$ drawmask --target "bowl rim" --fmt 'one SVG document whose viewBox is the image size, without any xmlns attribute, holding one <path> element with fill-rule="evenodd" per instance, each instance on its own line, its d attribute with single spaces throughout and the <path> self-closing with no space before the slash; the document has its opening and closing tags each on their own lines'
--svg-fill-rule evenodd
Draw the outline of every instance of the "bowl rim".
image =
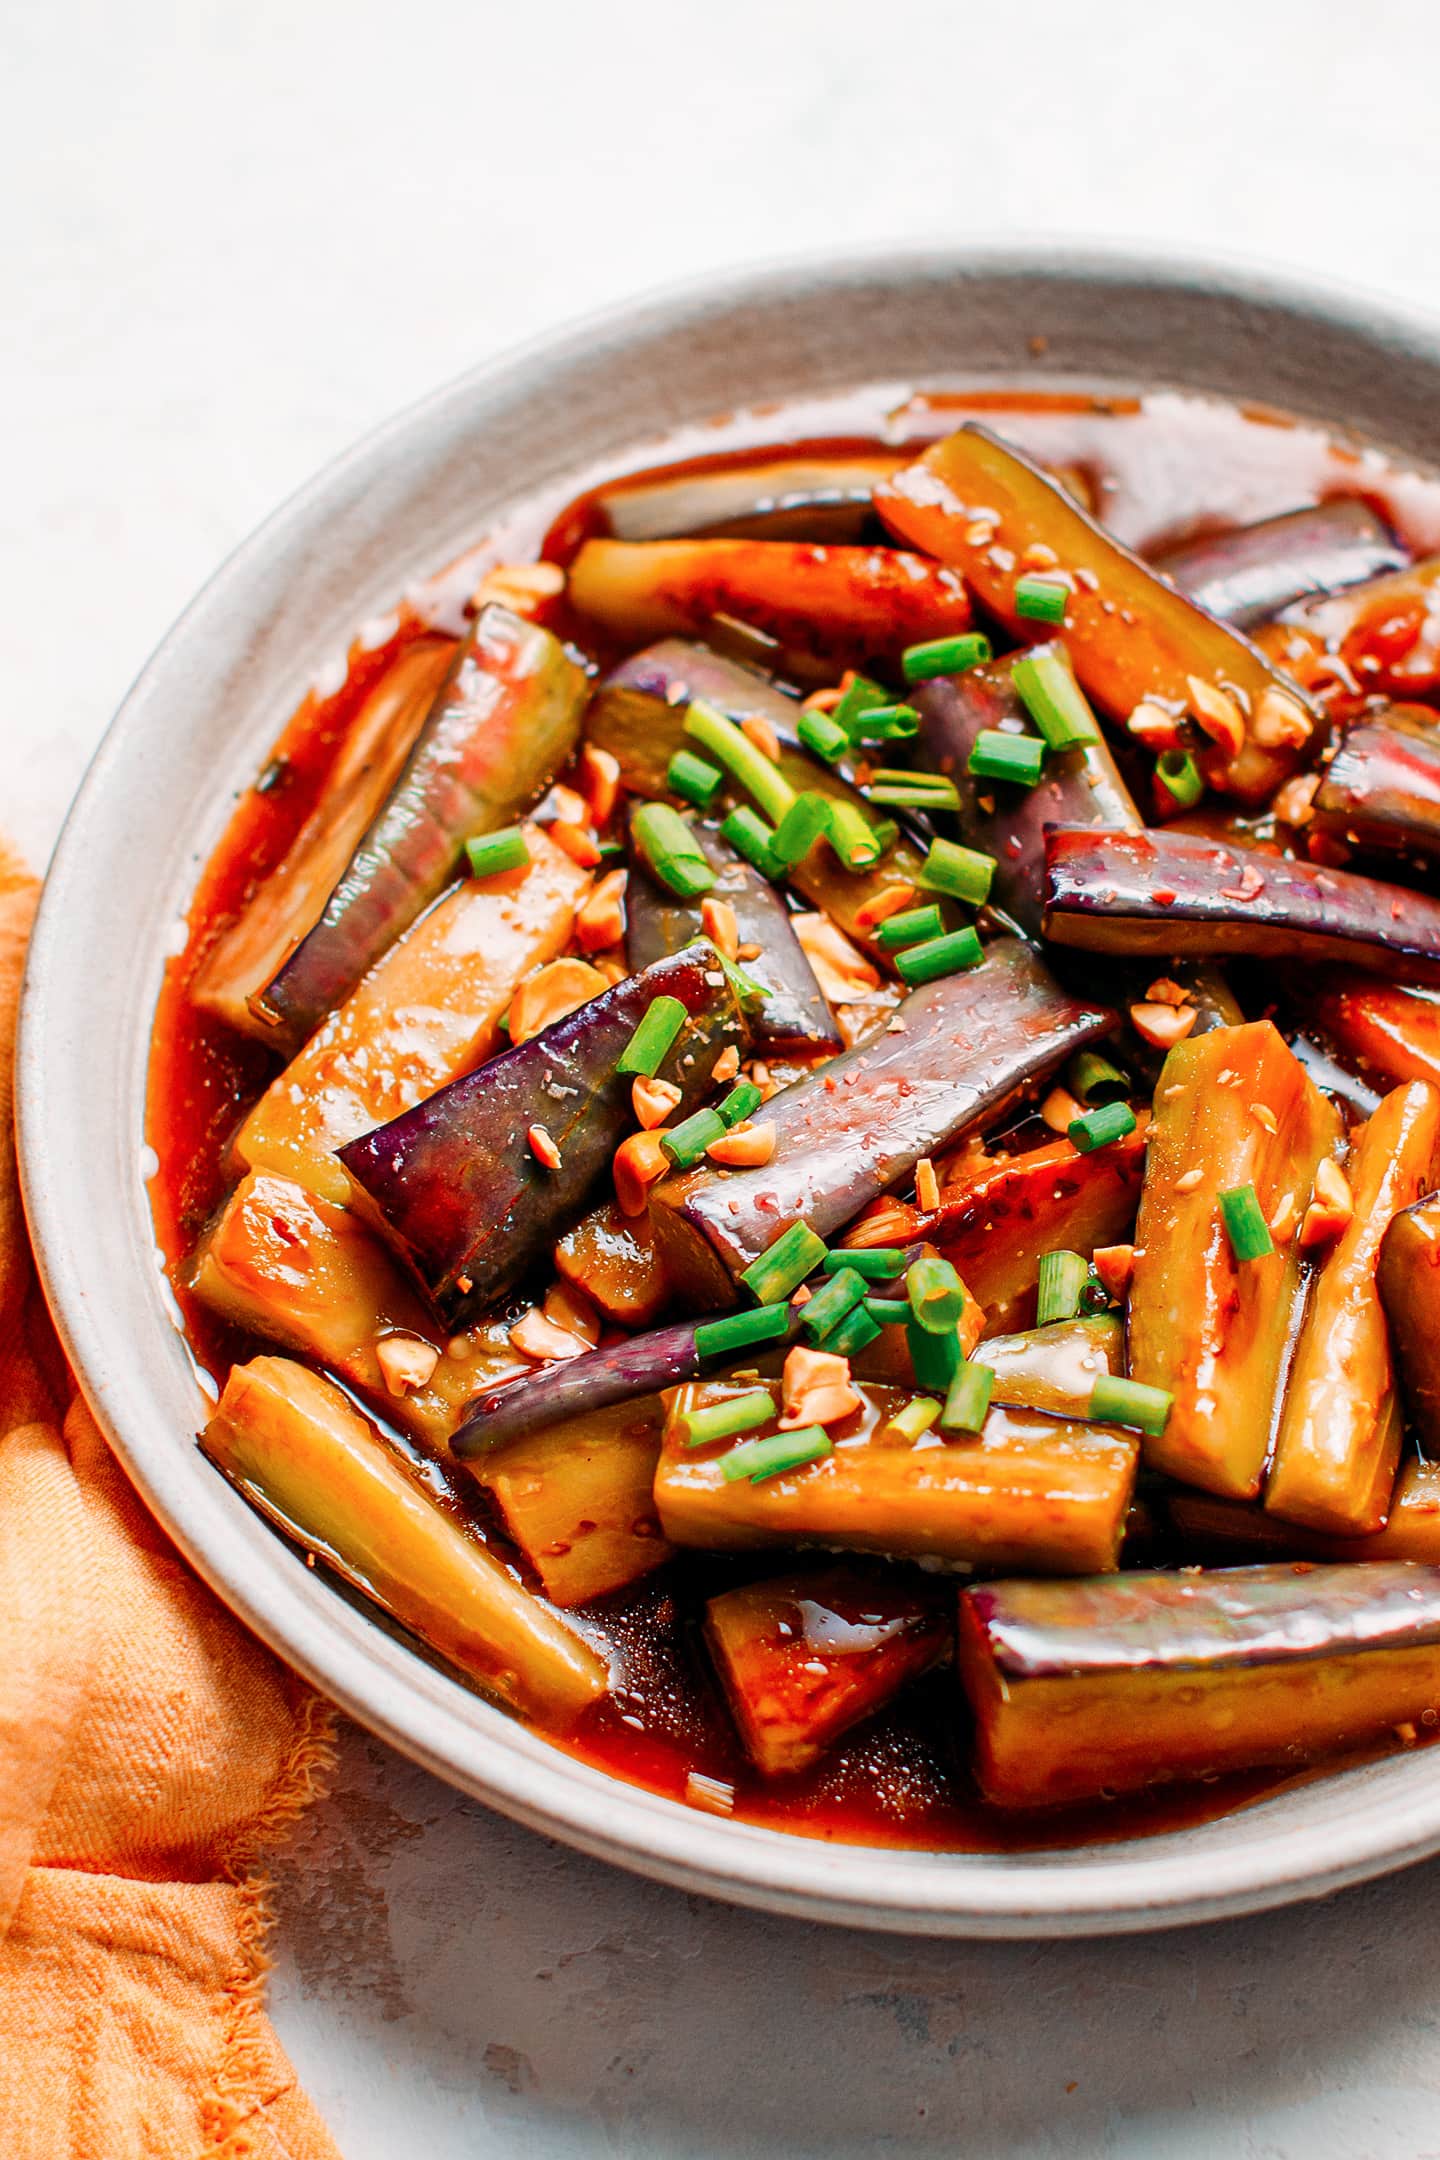
<svg viewBox="0 0 1440 2160">
<path fill-rule="evenodd" d="M 798 277 L 836 293 L 876 275 L 917 288 L 936 279 L 973 276 L 1129 285 L 1280 308 L 1440 365 L 1440 325 L 1339 284 L 1195 256 L 1033 243 L 990 246 L 878 248 L 707 275 L 603 309 L 468 370 L 370 431 L 301 486 L 226 558 L 173 625 L 122 701 L 83 777 L 58 842 L 32 934 L 21 997 L 16 1064 L 16 1110 L 22 1189 L 43 1287 L 73 1370 L 102 1430 L 148 1506 L 208 1585 L 280 1656 L 359 1721 L 435 1773 L 519 1820 L 584 1852 L 678 1887 L 813 1920 L 938 1935 L 1046 1936 L 1134 1931 L 1249 1912 L 1331 1892 L 1440 1850 L 1440 1788 L 1296 1837 L 1287 1856 L 1262 1831 L 1229 1853 L 1208 1853 L 1203 1869 L 1169 1837 L 1108 1848 L 1102 1845 L 1041 1854 L 934 1853 L 832 1843 L 715 1818 L 591 1768 L 474 1695 L 329 1593 L 321 1617 L 288 1545 L 265 1531 L 275 1559 L 237 1576 L 215 1509 L 198 1503 L 196 1481 L 174 1478 L 176 1435 L 148 1424 L 135 1374 L 141 1356 L 88 1291 L 81 1261 L 86 1207 L 94 1204 L 70 1134 L 55 1128 L 45 1079 L 64 1043 L 72 907 L 86 904 L 86 867 L 132 721 L 163 685 L 198 620 L 250 568 L 387 461 L 426 422 L 479 396 L 502 397 L 534 372 L 578 364 L 592 348 L 610 356 L 659 332 L 700 325 L 781 293 Z"/>
</svg>

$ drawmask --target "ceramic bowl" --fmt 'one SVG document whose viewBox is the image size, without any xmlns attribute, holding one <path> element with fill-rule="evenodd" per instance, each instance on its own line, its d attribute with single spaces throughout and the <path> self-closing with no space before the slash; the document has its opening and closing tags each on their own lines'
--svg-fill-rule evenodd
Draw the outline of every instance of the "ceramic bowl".
<svg viewBox="0 0 1440 2160">
<path fill-rule="evenodd" d="M 723 278 L 614 312 L 465 377 L 385 427 L 322 473 L 228 561 L 172 630 L 114 720 L 74 805 L 53 863 L 31 951 L 22 1015 L 18 1092 L 24 1189 L 45 1284 L 73 1364 L 99 1420 L 149 1506 L 210 1585 L 278 1652 L 355 1717 L 437 1773 L 510 1815 L 587 1852 L 691 1890 L 817 1919 L 943 1935 L 1051 1935 L 1130 1930 L 1249 1911 L 1329 1891 L 1440 1849 L 1440 1769 L 1432 1753 L 1388 1759 L 1303 1786 L 1200 1828 L 1089 1848 L 1007 1856 L 891 1851 L 816 1841 L 715 1818 L 618 1782 L 568 1757 L 451 1679 L 304 1565 L 203 1460 L 192 1440 L 204 1408 L 166 1297 L 143 1181 L 142 1118 L 148 1036 L 164 956 L 176 949 L 194 882 L 236 799 L 324 656 L 343 651 L 359 623 L 387 608 L 417 570 L 436 568 L 478 538 L 519 496 L 653 440 L 657 432 L 757 402 L 883 380 L 926 385 L 1036 380 L 1127 388 L 1166 383 L 1256 400 L 1356 430 L 1417 464 L 1440 464 L 1440 337 L 1365 302 L 1261 276 L 1054 251 L 938 253 L 822 263 Z"/>
</svg>

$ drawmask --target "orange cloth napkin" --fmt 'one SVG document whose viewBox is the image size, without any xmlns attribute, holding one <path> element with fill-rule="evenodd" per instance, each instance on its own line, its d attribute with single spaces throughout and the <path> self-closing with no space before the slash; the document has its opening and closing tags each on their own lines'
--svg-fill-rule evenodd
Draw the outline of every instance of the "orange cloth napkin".
<svg viewBox="0 0 1440 2160">
<path fill-rule="evenodd" d="M 329 1709 L 259 1645 L 194 1577 L 134 1496 L 73 1385 L 37 1287 L 17 1194 L 11 1125 L 14 1008 L 36 886 L 0 840 L 0 2153 L 13 2160 L 338 2160 L 336 2149 L 297 2081 L 261 2007 L 268 1917 L 263 1855 L 313 1795 L 331 1757 Z"/>
</svg>

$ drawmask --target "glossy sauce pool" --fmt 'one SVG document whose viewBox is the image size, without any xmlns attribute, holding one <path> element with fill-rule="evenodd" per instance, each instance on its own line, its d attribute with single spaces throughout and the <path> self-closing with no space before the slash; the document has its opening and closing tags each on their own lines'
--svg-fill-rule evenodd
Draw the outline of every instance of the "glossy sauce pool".
<svg viewBox="0 0 1440 2160">
<path fill-rule="evenodd" d="M 382 637 L 351 646 L 340 686 L 313 689 L 282 730 L 256 784 L 240 797 L 224 838 L 202 874 L 189 913 L 189 943 L 168 967 L 155 1019 L 146 1132 L 161 1166 L 150 1187 L 158 1235 L 197 1361 L 213 1381 L 265 1345 L 217 1322 L 185 1288 L 185 1265 L 230 1183 L 226 1149 L 237 1124 L 279 1068 L 273 1054 L 192 1005 L 188 991 L 206 951 L 285 852 L 324 788 L 333 755 L 365 697 L 405 645 L 434 628 L 459 633 L 458 607 L 490 563 L 544 555 L 564 564 L 589 532 L 608 530 L 601 492 L 623 470 L 628 490 L 662 473 L 697 474 L 745 449 L 757 460 L 815 452 L 879 453 L 935 439 L 970 415 L 985 418 L 1043 462 L 1082 473 L 1100 517 L 1120 539 L 1143 550 L 1344 494 L 1370 500 L 1416 553 L 1440 552 L 1440 483 L 1402 470 L 1378 453 L 1276 415 L 1164 391 L 1141 397 L 1006 391 L 910 393 L 882 384 L 842 397 L 756 410 L 691 429 L 522 505 L 464 557 L 413 589 Z M 685 1556 L 631 1590 L 566 1617 L 611 1652 L 619 1678 L 615 1694 L 557 1744 L 613 1774 L 679 1799 L 692 1773 L 733 1786 L 735 1816 L 808 1836 L 874 1844 L 979 1851 L 1063 1846 L 1173 1829 L 1211 1817 L 1295 1781 L 1293 1776 L 1255 1773 L 1039 1817 L 1018 1817 L 980 1804 L 965 1770 L 967 1711 L 951 1671 L 932 1672 L 880 1718 L 853 1731 L 810 1773 L 768 1786 L 749 1770 L 698 1639 L 704 1599 L 736 1581 L 775 1572 L 774 1556 L 746 1565 L 700 1553 Z M 498 1543 L 462 1473 L 417 1461 L 428 1484 L 480 1539 Z M 543 618 L 601 667 L 615 657 L 554 608 Z"/>
</svg>

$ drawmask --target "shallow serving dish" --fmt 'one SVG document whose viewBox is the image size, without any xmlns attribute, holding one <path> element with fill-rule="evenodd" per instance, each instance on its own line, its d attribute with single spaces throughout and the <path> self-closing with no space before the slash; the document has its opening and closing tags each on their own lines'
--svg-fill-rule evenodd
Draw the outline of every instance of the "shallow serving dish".
<svg viewBox="0 0 1440 2160">
<path fill-rule="evenodd" d="M 22 1015 L 19 1084 L 22 1175 L 41 1268 L 67 1347 L 97 1415 L 145 1499 L 214 1589 L 281 1654 L 354 1715 L 430 1768 L 528 1824 L 592 1853 L 681 1886 L 812 1918 L 951 1935 L 1037 1935 L 1127 1930 L 1254 1910 L 1323 1892 L 1440 1850 L 1440 1775 L 1429 1751 L 1350 1769 L 1196 1828 L 1070 1850 L 1007 1854 L 903 1851 L 823 1842 L 706 1816 L 581 1764 L 460 1685 L 311 1571 L 211 1469 L 192 1444 L 203 1403 L 169 1304 L 146 1199 L 142 1120 L 150 1026 L 159 980 L 195 883 L 235 801 L 324 653 L 337 652 L 412 579 L 471 546 L 518 502 L 605 463 L 642 462 L 660 434 L 753 404 L 883 380 L 936 387 L 982 382 L 1185 387 L 1255 401 L 1355 433 L 1417 465 L 1440 466 L 1440 336 L 1358 301 L 1238 274 L 1049 252 L 910 255 L 749 274 L 627 309 L 462 379 L 382 430 L 321 475 L 230 560 L 171 632 L 117 716 L 74 806 L 51 871 L 31 953 Z"/>
</svg>

